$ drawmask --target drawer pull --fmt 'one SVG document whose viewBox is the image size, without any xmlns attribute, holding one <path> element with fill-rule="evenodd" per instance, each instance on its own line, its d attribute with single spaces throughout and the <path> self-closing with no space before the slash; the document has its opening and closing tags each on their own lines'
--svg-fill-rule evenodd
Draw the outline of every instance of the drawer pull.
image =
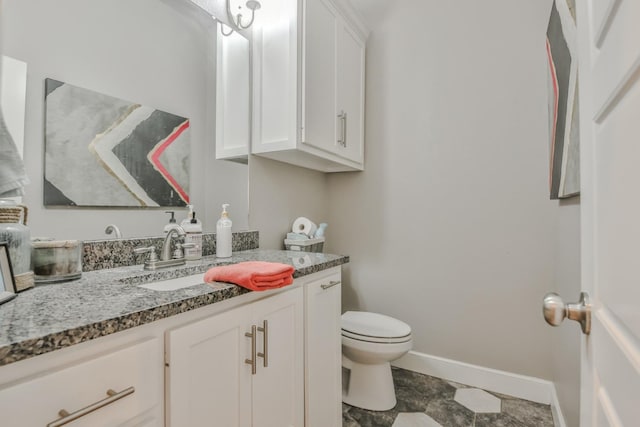
<svg viewBox="0 0 640 427">
<path fill-rule="evenodd" d="M 322 284 L 321 287 L 324 290 L 328 289 L 334 286 L 341 284 L 341 281 L 331 281 L 327 284 Z"/>
<path fill-rule="evenodd" d="M 263 366 L 268 368 L 268 321 L 263 319 L 263 326 L 257 328 L 258 331 L 263 333 L 263 352 L 258 352 L 256 356 L 263 358 Z"/>
<path fill-rule="evenodd" d="M 256 329 L 256 325 L 252 325 L 250 334 L 249 332 L 244 333 L 246 337 L 251 339 L 251 359 L 245 359 L 245 364 L 251 365 L 251 371 L 252 375 L 255 375 L 257 371 L 256 362 L 256 335 L 257 337 Z"/>
<path fill-rule="evenodd" d="M 90 413 L 115 402 L 135 392 L 135 388 L 132 386 L 118 392 L 111 389 L 107 390 L 108 397 L 101 400 L 76 411 L 71 413 L 62 408 L 58 413 L 61 418 L 48 424 L 47 427 L 57 427 L 65 425 Z"/>
</svg>

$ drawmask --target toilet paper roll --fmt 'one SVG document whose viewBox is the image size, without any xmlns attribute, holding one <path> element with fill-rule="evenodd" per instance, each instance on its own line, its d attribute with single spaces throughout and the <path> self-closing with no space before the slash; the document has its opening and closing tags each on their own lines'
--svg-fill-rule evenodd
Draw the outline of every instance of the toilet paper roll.
<svg viewBox="0 0 640 427">
<path fill-rule="evenodd" d="M 312 221 L 305 217 L 299 217 L 294 221 L 292 229 L 293 232 L 306 235 L 310 237 L 313 237 L 317 229 L 316 224 L 312 222 Z"/>
</svg>

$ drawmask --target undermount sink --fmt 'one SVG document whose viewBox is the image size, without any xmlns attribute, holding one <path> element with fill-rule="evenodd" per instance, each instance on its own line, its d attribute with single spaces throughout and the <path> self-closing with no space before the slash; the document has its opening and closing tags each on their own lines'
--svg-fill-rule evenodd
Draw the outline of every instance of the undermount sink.
<svg viewBox="0 0 640 427">
<path fill-rule="evenodd" d="M 204 280 L 204 273 L 201 273 L 188 276 L 142 284 L 137 286 L 144 288 L 157 291 L 173 291 L 205 283 Z"/>
</svg>

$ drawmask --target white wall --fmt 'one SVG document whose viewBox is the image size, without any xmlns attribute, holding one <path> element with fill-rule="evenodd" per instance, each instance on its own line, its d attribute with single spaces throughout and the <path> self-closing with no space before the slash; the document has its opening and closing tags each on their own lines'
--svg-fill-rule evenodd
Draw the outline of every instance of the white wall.
<svg viewBox="0 0 640 427">
<path fill-rule="evenodd" d="M 413 329 L 415 351 L 521 374 L 552 380 L 550 343 L 552 331 L 541 317 L 541 299 L 546 291 L 554 288 L 557 204 L 548 199 L 548 152 L 544 42 L 548 9 L 538 2 L 405 0 L 387 4 L 384 16 L 375 24 L 367 46 L 366 169 L 363 173 L 337 174 L 329 176 L 330 225 L 332 229 L 328 250 L 351 255 L 351 264 L 346 268 L 343 309 L 362 309 L 384 313 L 406 321 Z"/>
<path fill-rule="evenodd" d="M 326 222 L 331 208 L 328 202 L 327 174 L 256 156 L 250 156 L 249 193 L 250 201 L 249 220 L 251 228 L 260 231 L 260 247 L 264 249 L 284 249 L 283 240 L 291 229 L 294 220 L 302 215 L 317 223 Z"/>
<path fill-rule="evenodd" d="M 129 209 L 45 209 L 42 200 L 42 183 L 44 132 L 44 79 L 48 77 L 183 116 L 191 119 L 191 199 L 207 230 L 213 230 L 223 202 L 230 202 L 235 231 L 247 228 L 248 197 L 247 166 L 226 162 L 214 162 L 215 112 L 215 22 L 182 0 L 4 0 L 2 19 L 4 53 L 28 63 L 27 103 L 24 159 L 31 184 L 27 187 L 24 201 L 30 208 L 30 226 L 33 236 L 88 239 L 105 237 L 104 228 L 109 223 L 116 223 L 126 236 L 159 235 L 167 218 L 162 209 L 149 210 Z M 180 211 L 179 219 L 186 215 Z"/>
</svg>

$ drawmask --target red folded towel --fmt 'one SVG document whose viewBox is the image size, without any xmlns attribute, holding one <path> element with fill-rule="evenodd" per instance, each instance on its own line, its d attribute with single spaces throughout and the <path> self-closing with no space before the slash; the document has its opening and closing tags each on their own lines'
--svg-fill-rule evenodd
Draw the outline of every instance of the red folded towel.
<svg viewBox="0 0 640 427">
<path fill-rule="evenodd" d="M 235 264 L 214 267 L 210 269 L 205 273 L 204 280 L 207 283 L 218 281 L 231 283 L 256 291 L 279 288 L 293 283 L 293 277 L 294 267 L 286 264 L 258 261 L 249 261 Z"/>
</svg>

